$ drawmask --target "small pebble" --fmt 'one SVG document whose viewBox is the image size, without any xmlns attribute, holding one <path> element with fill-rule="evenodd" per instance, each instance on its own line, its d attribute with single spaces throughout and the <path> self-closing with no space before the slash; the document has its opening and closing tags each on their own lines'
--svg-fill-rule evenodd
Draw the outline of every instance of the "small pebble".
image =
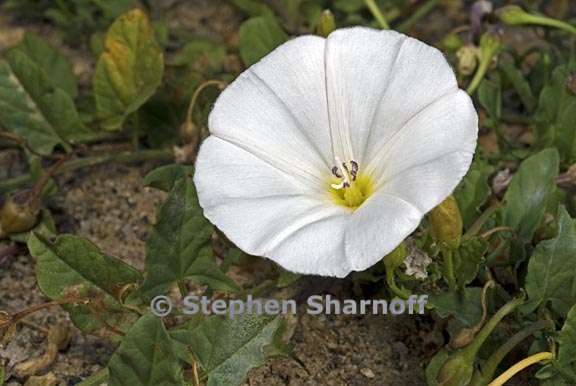
<svg viewBox="0 0 576 386">
<path fill-rule="evenodd" d="M 364 368 L 359 371 L 365 376 L 365 377 L 370 379 L 375 378 L 375 375 L 373 371 L 369 368 Z"/>
</svg>

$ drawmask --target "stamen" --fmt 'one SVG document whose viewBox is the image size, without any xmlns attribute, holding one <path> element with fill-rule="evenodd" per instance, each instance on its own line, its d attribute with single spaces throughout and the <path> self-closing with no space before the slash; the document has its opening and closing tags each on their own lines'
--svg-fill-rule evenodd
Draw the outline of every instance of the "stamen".
<svg viewBox="0 0 576 386">
<path fill-rule="evenodd" d="M 339 184 L 331 184 L 331 187 L 338 190 L 339 189 L 346 188 L 350 187 L 352 182 L 355 181 L 358 168 L 358 163 L 352 160 L 348 162 L 350 166 L 346 163 L 341 161 L 339 157 L 335 157 L 336 165 L 332 169 L 332 174 L 336 177 L 342 180 Z"/>
<path fill-rule="evenodd" d="M 338 166 L 334 166 L 332 169 L 332 173 L 335 177 L 339 178 L 343 178 L 343 176 L 339 171 L 339 170 Z"/>
<path fill-rule="evenodd" d="M 352 160 L 350 162 L 351 166 L 351 170 L 352 180 L 355 181 L 356 179 L 359 167 L 358 163 L 356 161 Z"/>
</svg>

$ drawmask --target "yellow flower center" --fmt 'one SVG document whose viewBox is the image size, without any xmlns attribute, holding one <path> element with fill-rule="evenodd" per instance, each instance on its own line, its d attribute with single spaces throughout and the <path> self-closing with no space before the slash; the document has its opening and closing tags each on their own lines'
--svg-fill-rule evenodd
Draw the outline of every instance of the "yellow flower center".
<svg viewBox="0 0 576 386">
<path fill-rule="evenodd" d="M 330 194 L 333 201 L 338 205 L 344 206 L 353 210 L 354 210 L 361 206 L 366 199 L 374 192 L 374 185 L 372 177 L 369 175 L 364 173 L 360 173 L 352 179 L 350 179 L 348 183 L 342 184 L 342 179 L 337 177 L 332 177 L 329 185 L 328 185 Z"/>
</svg>

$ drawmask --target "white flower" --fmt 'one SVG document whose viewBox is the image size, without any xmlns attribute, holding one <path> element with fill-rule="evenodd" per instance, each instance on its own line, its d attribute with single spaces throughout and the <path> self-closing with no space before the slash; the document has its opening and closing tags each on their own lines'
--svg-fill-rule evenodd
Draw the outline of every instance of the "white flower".
<svg viewBox="0 0 576 386">
<path fill-rule="evenodd" d="M 356 27 L 334 31 L 327 39 L 315 36 L 303 36 L 285 43 L 240 75 L 219 97 L 209 118 L 210 136 L 202 144 L 196 165 L 195 182 L 204 215 L 246 253 L 268 257 L 293 272 L 343 277 L 353 270 L 364 270 L 377 262 L 417 228 L 423 216 L 450 194 L 469 168 L 477 140 L 477 115 L 469 96 L 458 88 L 453 72 L 440 51 L 417 40 L 395 32 Z"/>
</svg>

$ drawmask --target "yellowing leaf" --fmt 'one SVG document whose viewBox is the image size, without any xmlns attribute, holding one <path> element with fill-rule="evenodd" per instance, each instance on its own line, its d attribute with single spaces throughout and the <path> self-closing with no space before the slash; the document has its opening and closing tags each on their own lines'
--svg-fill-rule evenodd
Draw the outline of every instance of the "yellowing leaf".
<svg viewBox="0 0 576 386">
<path fill-rule="evenodd" d="M 155 38 L 153 27 L 145 14 L 140 9 L 135 9 L 119 17 L 112 25 L 107 33 L 104 50 L 98 62 L 93 80 L 97 112 L 102 127 L 107 130 L 119 130 L 127 116 L 135 111 L 153 95 L 161 82 L 164 67 L 163 54 L 160 47 Z"/>
</svg>

